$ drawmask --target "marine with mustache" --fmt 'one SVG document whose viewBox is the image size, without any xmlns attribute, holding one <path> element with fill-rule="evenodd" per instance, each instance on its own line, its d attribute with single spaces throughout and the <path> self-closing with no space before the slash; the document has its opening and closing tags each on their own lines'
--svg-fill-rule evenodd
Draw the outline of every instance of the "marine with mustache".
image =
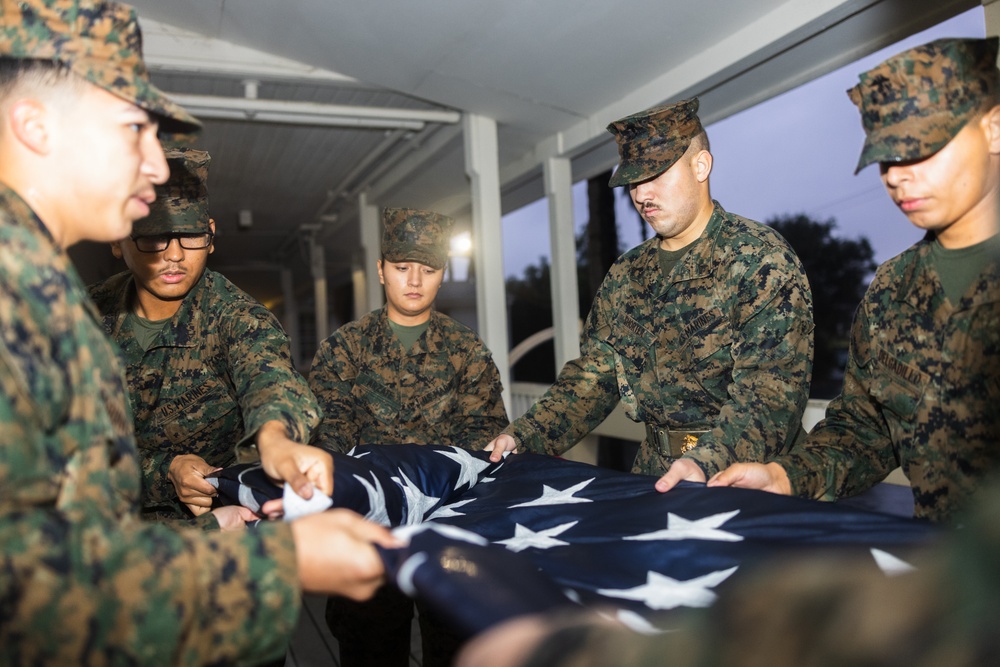
<svg viewBox="0 0 1000 667">
<path fill-rule="evenodd" d="M 629 419 L 645 424 L 646 434 L 631 471 L 701 482 L 736 461 L 762 461 L 788 450 L 802 432 L 801 419 L 808 397 L 813 355 L 813 321 L 810 289 L 801 263 L 784 239 L 770 228 L 728 212 L 710 196 L 709 181 L 713 160 L 708 139 L 697 114 L 699 102 L 694 98 L 633 114 L 607 126 L 619 145 L 620 162 L 608 185 L 627 187 L 636 209 L 657 235 L 621 256 L 612 266 L 596 294 L 581 340 L 581 356 L 565 365 L 549 391 L 487 446 L 494 460 L 516 448 L 558 456 L 603 421 L 620 400 Z"/>
</svg>

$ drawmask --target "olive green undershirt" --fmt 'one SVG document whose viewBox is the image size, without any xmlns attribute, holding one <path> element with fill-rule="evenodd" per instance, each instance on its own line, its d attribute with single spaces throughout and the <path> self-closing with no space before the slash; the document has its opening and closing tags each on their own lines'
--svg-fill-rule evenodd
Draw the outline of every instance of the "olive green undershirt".
<svg viewBox="0 0 1000 667">
<path fill-rule="evenodd" d="M 138 344 L 144 351 L 148 351 L 167 324 L 173 318 L 168 318 L 160 320 L 154 321 L 143 318 L 131 311 L 127 316 L 127 323 L 131 328 L 133 334 Z"/>
<path fill-rule="evenodd" d="M 669 276 L 671 272 L 676 265 L 688 251 L 697 241 L 697 240 L 678 250 L 672 251 L 660 248 L 658 253 L 660 266 L 664 277 Z"/>
<path fill-rule="evenodd" d="M 429 320 L 421 324 L 410 326 L 401 325 L 390 320 L 389 323 L 392 330 L 403 347 L 404 351 L 409 351 L 413 345 L 427 329 L 429 325 Z"/>
<path fill-rule="evenodd" d="M 1000 257 L 1000 234 L 977 244 L 963 248 L 955 249 L 944 248 L 936 239 L 931 245 L 931 259 L 940 279 L 946 296 L 953 306 L 957 304 L 991 261 Z"/>
</svg>

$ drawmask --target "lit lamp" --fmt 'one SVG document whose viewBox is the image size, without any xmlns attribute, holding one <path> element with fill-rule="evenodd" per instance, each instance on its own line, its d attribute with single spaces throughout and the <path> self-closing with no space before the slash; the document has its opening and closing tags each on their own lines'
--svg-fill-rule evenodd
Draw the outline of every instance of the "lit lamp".
<svg viewBox="0 0 1000 667">
<path fill-rule="evenodd" d="M 451 237 L 450 242 L 450 256 L 463 256 L 467 257 L 471 254 L 472 246 L 471 232 L 465 231 Z"/>
<path fill-rule="evenodd" d="M 456 280 L 456 269 L 461 268 L 463 271 L 462 281 L 468 279 L 468 271 L 472 247 L 472 238 L 470 232 L 465 231 L 454 235 L 450 240 L 449 265 L 449 273 L 452 280 Z M 464 258 L 464 260 L 456 264 L 451 258 Z"/>
</svg>

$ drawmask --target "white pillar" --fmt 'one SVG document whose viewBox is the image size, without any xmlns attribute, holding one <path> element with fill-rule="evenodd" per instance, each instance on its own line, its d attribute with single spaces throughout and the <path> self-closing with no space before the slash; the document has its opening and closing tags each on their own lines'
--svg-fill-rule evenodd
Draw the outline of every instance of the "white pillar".
<svg viewBox="0 0 1000 667">
<path fill-rule="evenodd" d="M 983 0 L 983 4 L 985 13 L 985 35 L 992 36 L 1000 35 L 1000 3 L 996 0 Z"/>
<path fill-rule="evenodd" d="M 329 334 L 328 298 L 327 293 L 327 280 L 325 270 L 325 248 L 313 238 L 309 238 L 311 274 L 314 282 L 315 320 L 317 345 L 326 339 Z"/>
<path fill-rule="evenodd" d="M 505 405 L 510 406 L 509 338 L 507 327 L 507 311 L 503 264 L 498 146 L 496 120 L 475 114 L 464 114 L 463 121 L 466 172 L 471 181 L 472 218 L 478 331 L 491 353 L 501 375 Z"/>
<path fill-rule="evenodd" d="M 573 214 L 571 166 L 568 158 L 548 158 L 544 164 L 544 184 L 549 207 L 550 244 L 552 260 L 550 284 L 555 335 L 555 362 L 557 375 L 565 362 L 579 357 L 579 307 L 575 237 Z"/>
<path fill-rule="evenodd" d="M 352 261 L 352 269 L 351 273 L 353 305 L 352 319 L 356 320 L 363 316 L 368 310 L 367 294 L 366 287 L 368 282 L 365 269 L 366 255 L 363 249 L 358 249 Z"/>
<path fill-rule="evenodd" d="M 289 339 L 293 363 L 297 368 L 302 369 L 302 358 L 303 352 L 301 346 L 298 305 L 294 293 L 293 272 L 287 268 L 283 268 L 280 273 L 281 284 L 283 297 L 283 311 L 284 327 Z"/>
<path fill-rule="evenodd" d="M 377 269 L 377 261 L 380 257 L 381 231 L 381 218 L 379 208 L 368 203 L 367 193 L 362 192 L 358 198 L 360 234 L 362 249 L 361 267 L 363 272 L 363 285 L 359 286 L 355 280 L 355 296 L 354 319 L 359 319 L 369 312 L 382 306 L 384 298 L 383 290 L 379 281 Z M 364 299 L 359 299 L 358 295 L 364 295 Z"/>
</svg>

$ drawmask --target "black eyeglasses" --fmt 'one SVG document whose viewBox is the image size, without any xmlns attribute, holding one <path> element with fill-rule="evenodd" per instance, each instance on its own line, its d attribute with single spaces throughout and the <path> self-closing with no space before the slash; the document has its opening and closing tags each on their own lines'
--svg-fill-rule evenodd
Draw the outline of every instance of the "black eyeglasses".
<svg viewBox="0 0 1000 667">
<path fill-rule="evenodd" d="M 211 245 L 214 237 L 211 233 L 192 234 L 188 233 L 177 233 L 151 236 L 130 237 L 140 252 L 153 253 L 165 251 L 173 239 L 177 239 L 181 248 L 191 250 L 205 249 Z"/>
</svg>

